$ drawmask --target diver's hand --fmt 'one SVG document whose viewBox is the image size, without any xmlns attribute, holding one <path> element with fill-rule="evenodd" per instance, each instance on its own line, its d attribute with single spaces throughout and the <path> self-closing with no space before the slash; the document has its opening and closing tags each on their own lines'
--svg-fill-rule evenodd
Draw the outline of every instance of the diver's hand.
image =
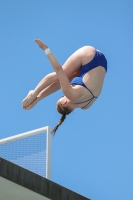
<svg viewBox="0 0 133 200">
<path fill-rule="evenodd" d="M 45 44 L 44 43 L 44 42 L 38 39 L 34 39 L 34 40 L 38 45 L 41 49 L 45 50 L 49 47 Z"/>
</svg>

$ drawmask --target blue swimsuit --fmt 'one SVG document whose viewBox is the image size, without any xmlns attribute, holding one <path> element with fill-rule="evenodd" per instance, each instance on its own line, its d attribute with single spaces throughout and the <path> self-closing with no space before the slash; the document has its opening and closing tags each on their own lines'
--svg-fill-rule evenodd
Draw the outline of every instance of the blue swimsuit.
<svg viewBox="0 0 133 200">
<path fill-rule="evenodd" d="M 83 78 L 86 73 L 95 68 L 99 66 L 100 66 L 104 67 L 107 72 L 107 61 L 104 55 L 99 51 L 97 49 L 94 57 L 91 61 L 80 68 L 80 74 L 79 76 L 74 78 L 71 82 L 71 85 L 80 85 L 84 87 L 92 94 L 92 98 L 88 100 L 82 102 L 76 103 L 74 104 L 81 104 L 87 102 L 87 104 L 83 107 L 82 108 L 86 107 L 94 98 L 98 98 L 97 97 L 93 95 L 93 94 L 86 86 L 83 82 Z"/>
</svg>

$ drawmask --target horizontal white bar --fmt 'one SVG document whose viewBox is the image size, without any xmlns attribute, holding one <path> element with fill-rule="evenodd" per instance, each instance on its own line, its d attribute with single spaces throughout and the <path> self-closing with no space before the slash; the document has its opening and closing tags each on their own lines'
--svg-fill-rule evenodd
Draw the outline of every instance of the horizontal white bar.
<svg viewBox="0 0 133 200">
<path fill-rule="evenodd" d="M 14 136 L 8 137 L 0 140 L 0 144 L 2 144 L 13 141 L 19 139 L 26 138 L 26 137 L 41 133 L 42 132 L 43 132 L 47 131 L 49 127 L 47 126 L 42 128 L 41 128 L 30 131 L 24 133 L 18 134 Z"/>
</svg>

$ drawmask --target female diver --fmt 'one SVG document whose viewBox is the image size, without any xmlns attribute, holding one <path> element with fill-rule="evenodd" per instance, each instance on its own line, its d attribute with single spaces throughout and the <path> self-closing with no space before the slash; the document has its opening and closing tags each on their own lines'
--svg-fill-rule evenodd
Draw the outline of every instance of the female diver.
<svg viewBox="0 0 133 200">
<path fill-rule="evenodd" d="M 61 88 L 64 94 L 64 96 L 60 98 L 57 102 L 56 106 L 57 110 L 62 116 L 56 127 L 53 130 L 53 135 L 62 123 L 68 114 L 72 112 L 76 108 L 87 109 L 93 104 L 100 94 L 102 89 L 103 83 L 107 69 L 107 61 L 103 53 L 91 46 L 85 46 L 79 49 L 70 56 L 64 64 L 65 65 L 61 66 L 50 50 L 47 45 L 40 40 L 35 38 L 35 41 L 42 50 L 44 50 L 55 72 L 49 74 L 44 77 L 36 87 L 35 89 L 29 92 L 26 98 L 22 101 L 22 105 L 23 109 L 28 110 L 35 106 L 40 100 L 51 94 L 55 92 Z"/>
</svg>

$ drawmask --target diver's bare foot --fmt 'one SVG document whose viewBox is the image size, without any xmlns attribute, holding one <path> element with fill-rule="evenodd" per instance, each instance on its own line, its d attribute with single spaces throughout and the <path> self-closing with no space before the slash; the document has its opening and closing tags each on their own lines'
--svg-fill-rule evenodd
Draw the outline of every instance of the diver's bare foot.
<svg viewBox="0 0 133 200">
<path fill-rule="evenodd" d="M 34 100 L 28 107 L 24 108 L 25 110 L 29 110 L 33 108 L 38 102 L 39 101 L 37 96 Z"/>
<path fill-rule="evenodd" d="M 27 107 L 35 100 L 36 96 L 33 91 L 33 90 L 29 92 L 27 96 L 22 102 L 22 107 L 25 109 Z"/>
</svg>

